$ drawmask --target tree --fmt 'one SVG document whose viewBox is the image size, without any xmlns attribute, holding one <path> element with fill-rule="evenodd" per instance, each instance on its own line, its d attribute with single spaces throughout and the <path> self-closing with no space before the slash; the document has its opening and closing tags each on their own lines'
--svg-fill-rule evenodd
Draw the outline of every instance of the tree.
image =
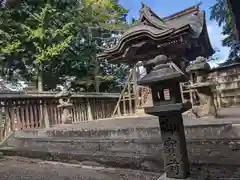
<svg viewBox="0 0 240 180">
<path fill-rule="evenodd" d="M 99 82 L 98 86 L 104 87 L 104 91 L 109 90 L 113 87 L 105 84 L 120 82 L 116 78 L 109 74 L 106 69 L 112 68 L 113 71 L 119 71 L 125 72 L 125 67 L 119 66 L 115 68 L 104 62 L 98 62 L 95 55 L 102 50 L 104 44 L 112 43 L 118 39 L 112 34 L 118 34 L 120 28 L 126 27 L 126 17 L 127 11 L 120 6 L 116 0 L 107 0 L 103 1 L 97 0 L 85 0 L 81 1 L 73 0 L 66 1 L 62 0 L 25 0 L 23 1 L 11 0 L 11 8 L 4 7 L 0 13 L 0 17 L 4 22 L 5 29 L 4 33 L 8 33 L 11 40 L 7 39 L 2 33 L 3 40 L 0 44 L 1 45 L 0 54 L 1 59 L 0 65 L 4 71 L 2 71 L 2 76 L 8 74 L 11 79 L 35 80 L 38 79 L 40 88 L 43 80 L 44 90 L 54 89 L 59 84 L 70 84 L 70 88 L 74 88 L 75 90 L 90 91 L 94 89 L 93 85 L 98 78 Z M 6 23 L 7 21 L 12 23 Z"/>
<path fill-rule="evenodd" d="M 66 57 L 72 65 L 71 72 L 68 72 L 68 78 L 71 82 L 71 87 L 80 91 L 110 91 L 114 90 L 112 87 L 118 82 L 121 84 L 118 77 L 117 78 L 105 71 L 110 68 L 112 69 L 111 74 L 117 74 L 114 72 L 122 72 L 126 77 L 126 73 L 128 70 L 128 68 L 124 66 L 109 65 L 108 63 L 104 62 L 99 62 L 96 58 L 96 54 L 109 47 L 116 44 L 119 38 L 119 32 L 120 34 L 124 31 L 121 29 L 125 29 L 129 26 L 126 23 L 126 19 L 127 11 L 120 6 L 117 1 L 108 0 L 106 4 L 97 4 L 96 1 L 84 1 L 84 4 L 81 10 L 84 12 L 84 17 L 88 17 L 84 21 L 80 23 L 75 23 L 75 27 L 78 26 L 81 31 L 81 36 L 77 35 L 76 41 L 71 44 L 70 51 L 70 56 Z M 80 57 L 81 61 L 78 61 Z M 80 67 L 81 69 L 80 73 L 79 71 Z M 117 89 L 118 85 L 115 85 Z M 123 80 L 122 78 L 119 79 Z"/>
<path fill-rule="evenodd" d="M 25 74 L 23 73 L 27 70 L 22 62 L 23 61 L 18 61 L 18 55 L 22 53 L 20 49 L 21 42 L 19 39 L 20 32 L 19 23 L 14 20 L 13 16 L 14 18 L 16 13 L 15 13 L 13 9 L 6 9 L 2 7 L 1 6 L 0 13 L 0 24 L 1 28 L 0 33 L 0 62 L 1 70 L 0 68 L 1 76 L 3 77 L 7 80 L 12 80 L 12 81 L 16 80 L 19 76 L 21 74 Z"/>
<path fill-rule="evenodd" d="M 43 80 L 44 64 L 46 67 L 48 63 L 44 63 L 47 61 L 50 61 L 56 58 L 64 52 L 64 51 L 69 45 L 73 37 L 73 35 L 70 31 L 73 25 L 72 22 L 61 24 L 59 28 L 55 23 L 55 19 L 62 15 L 50 4 L 46 3 L 43 8 L 41 8 L 33 14 L 29 11 L 29 18 L 26 19 L 27 24 L 21 24 L 24 33 L 22 34 L 27 43 L 31 45 L 34 52 L 33 57 L 34 58 L 33 63 L 34 68 L 33 71 L 37 71 L 38 90 L 41 91 L 43 90 Z"/>
<path fill-rule="evenodd" d="M 216 20 L 218 23 L 218 25 L 223 27 L 223 29 L 222 33 L 225 37 L 222 41 L 222 45 L 225 46 L 229 47 L 231 48 L 229 56 L 229 63 L 231 63 L 233 59 L 239 59 L 238 56 L 238 51 L 234 43 L 234 37 L 233 26 L 232 22 L 233 23 L 231 14 L 227 4 L 227 0 L 217 0 L 215 4 L 211 7 L 211 14 L 210 19 L 212 20 Z"/>
<path fill-rule="evenodd" d="M 44 67 L 51 63 L 47 63 L 45 62 L 53 60 L 63 52 L 68 46 L 72 38 L 70 30 L 72 23 L 58 24 L 55 23 L 55 19 L 61 14 L 58 10 L 49 3 L 45 3 L 42 1 L 28 1 L 32 3 L 30 3 L 29 5 L 27 0 L 13 7 L 9 8 L 4 8 L 1 14 L 2 16 L 1 18 L 6 27 L 6 31 L 4 33 L 9 35 L 9 39 L 3 38 L 5 41 L 1 43 L 1 48 L 2 62 L 5 62 L 11 65 L 6 68 L 9 72 L 17 70 L 22 73 L 24 68 L 24 73 L 21 74 L 23 79 L 28 80 L 29 76 L 33 79 L 37 76 L 38 82 L 38 87 L 41 92 L 43 87 L 42 82 Z M 23 66 L 19 66 L 19 63 L 13 69 L 13 62 L 18 61 Z M 9 77 L 14 77 L 12 73 Z M 4 14 L 9 14 L 9 17 L 8 17 Z M 6 18 L 6 22 L 4 22 Z"/>
</svg>

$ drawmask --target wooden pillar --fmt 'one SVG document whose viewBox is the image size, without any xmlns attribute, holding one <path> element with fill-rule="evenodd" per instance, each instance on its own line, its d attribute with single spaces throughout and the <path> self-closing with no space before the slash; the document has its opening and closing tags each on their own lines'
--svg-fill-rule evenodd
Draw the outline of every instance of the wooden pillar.
<svg viewBox="0 0 240 180">
<path fill-rule="evenodd" d="M 42 101 L 43 104 L 41 105 L 42 109 L 42 113 L 41 111 L 44 123 L 44 128 L 49 128 L 50 126 L 49 117 L 47 105 L 48 106 L 46 103 L 48 102 L 44 102 Z"/>
<path fill-rule="evenodd" d="M 215 104 L 217 104 L 217 108 L 220 109 L 221 107 L 221 94 L 220 85 L 218 81 L 218 74 L 216 77 L 216 99 L 217 103 Z"/>
<path fill-rule="evenodd" d="M 133 92 L 135 96 L 135 101 L 134 99 L 135 103 L 133 104 L 135 104 L 135 108 L 134 112 L 136 112 L 136 108 L 138 108 L 138 100 L 139 96 L 138 93 L 137 78 L 137 74 L 136 67 L 135 63 L 132 67 L 132 72 L 133 70 L 132 76 L 133 88 Z"/>
<path fill-rule="evenodd" d="M 87 99 L 87 109 L 88 117 L 88 121 L 92 121 L 93 119 L 92 111 L 90 102 L 88 98 Z"/>
</svg>

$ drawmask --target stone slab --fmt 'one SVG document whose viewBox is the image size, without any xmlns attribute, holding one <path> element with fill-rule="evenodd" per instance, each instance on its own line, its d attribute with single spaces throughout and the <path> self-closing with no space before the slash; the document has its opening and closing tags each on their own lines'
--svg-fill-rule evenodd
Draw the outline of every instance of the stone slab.
<svg viewBox="0 0 240 180">
<path fill-rule="evenodd" d="M 207 178 L 203 176 L 204 177 L 196 177 L 198 178 L 194 177 L 191 177 L 191 174 L 188 178 L 184 179 L 180 179 L 172 178 L 168 178 L 166 177 L 166 173 L 164 173 L 164 174 L 160 176 L 157 180 L 207 180 Z"/>
<path fill-rule="evenodd" d="M 21 132 L 19 131 L 15 132 L 15 137 L 33 138 L 38 137 L 50 137 L 67 138 L 71 137 L 73 138 L 77 137 L 88 138 L 93 138 L 116 139 L 137 139 L 161 137 L 159 127 L 138 127 L 140 128 L 108 129 L 94 129 L 90 130 L 74 129 L 55 129 L 27 131 Z M 206 139 L 233 138 L 240 137 L 240 126 L 229 124 L 202 124 L 193 126 L 185 127 L 186 139 Z"/>
<path fill-rule="evenodd" d="M 46 144 L 39 143 L 37 148 L 31 145 L 27 148 L 23 149 L 11 148 L 0 148 L 0 153 L 1 151 L 4 155 L 15 156 L 19 156 L 42 159 L 47 160 L 52 160 L 64 162 L 68 162 L 73 160 L 78 162 L 87 161 L 94 161 L 101 164 L 113 167 L 121 167 L 125 168 L 138 169 L 155 172 L 160 172 L 163 170 L 163 166 L 162 151 L 158 151 L 155 147 L 155 152 L 148 154 L 143 153 L 126 151 L 122 151 L 121 149 L 111 150 L 99 152 L 100 151 L 78 151 L 71 149 L 71 145 L 67 144 L 56 144 L 53 142 Z M 189 158 L 190 163 L 197 163 L 225 165 L 230 165 L 240 166 L 240 144 L 239 146 L 240 139 L 235 141 L 223 140 L 213 141 L 209 140 L 201 141 L 196 141 L 188 144 L 188 148 Z M 144 145 L 147 147 L 150 145 L 148 143 Z M 152 151 L 154 151 L 154 146 L 152 146 Z M 55 146 L 55 149 L 52 148 Z"/>
<path fill-rule="evenodd" d="M 123 117 L 115 118 L 110 118 L 101 120 L 97 120 L 86 122 L 81 122 L 77 124 L 58 125 L 53 128 L 54 129 L 58 130 L 59 129 L 67 129 L 82 130 L 86 131 L 103 130 L 113 130 L 126 129 L 147 128 L 154 128 L 159 127 L 159 125 L 158 118 L 153 116 L 121 116 Z M 233 124 L 240 124 L 240 107 L 233 107 L 229 108 L 223 108 L 221 109 L 217 118 L 211 117 L 205 117 L 196 119 L 188 118 L 184 118 L 184 126 L 187 127 L 192 126 L 207 125 L 205 126 L 212 125 Z"/>
</svg>

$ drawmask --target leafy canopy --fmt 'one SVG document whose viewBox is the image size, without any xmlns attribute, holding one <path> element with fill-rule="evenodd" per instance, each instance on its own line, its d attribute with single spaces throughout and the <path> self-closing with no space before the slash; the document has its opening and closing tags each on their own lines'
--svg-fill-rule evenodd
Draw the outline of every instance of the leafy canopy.
<svg viewBox="0 0 240 180">
<path fill-rule="evenodd" d="M 121 7 L 117 0 L 25 0 L 21 1 L 15 0 L 11 0 L 6 7 L 2 7 L 0 14 L 0 23 L 1 27 L 0 34 L 0 64 L 2 77 L 6 77 L 11 80 L 38 81 L 43 81 L 43 86 L 45 90 L 54 89 L 59 85 L 67 85 L 74 90 L 79 91 L 91 91 L 95 90 L 94 84 L 98 79 L 101 91 L 118 91 L 122 85 L 123 77 L 128 72 L 128 68 L 121 65 L 116 66 L 110 65 L 106 62 L 99 62 L 96 58 L 96 54 L 101 51 L 107 46 L 112 46 L 117 42 L 119 34 L 128 27 L 126 20 L 127 10 Z"/>
<path fill-rule="evenodd" d="M 223 28 L 222 34 L 224 35 L 224 39 L 222 41 L 222 45 L 225 46 L 229 47 L 231 48 L 229 56 L 229 59 L 227 63 L 230 63 L 234 61 L 239 59 L 238 56 L 238 50 L 235 45 L 234 43 L 234 39 L 233 24 L 231 13 L 228 7 L 227 0 L 216 0 L 216 2 L 211 8 L 211 14 L 210 19 L 213 20 L 217 21 L 218 25 Z"/>
</svg>

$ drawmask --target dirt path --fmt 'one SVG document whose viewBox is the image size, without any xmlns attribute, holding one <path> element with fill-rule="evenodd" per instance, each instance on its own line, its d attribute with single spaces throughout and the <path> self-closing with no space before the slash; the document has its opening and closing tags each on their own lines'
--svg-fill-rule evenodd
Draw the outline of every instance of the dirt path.
<svg viewBox="0 0 240 180">
<path fill-rule="evenodd" d="M 145 172 L 121 169 L 109 169 L 98 167 L 85 166 L 85 167 L 78 165 L 74 165 L 54 162 L 50 162 L 38 160 L 19 157 L 5 157 L 4 159 L 0 159 L 0 179 L 3 180 L 155 180 L 161 175 L 150 173 L 145 173 Z"/>
</svg>

